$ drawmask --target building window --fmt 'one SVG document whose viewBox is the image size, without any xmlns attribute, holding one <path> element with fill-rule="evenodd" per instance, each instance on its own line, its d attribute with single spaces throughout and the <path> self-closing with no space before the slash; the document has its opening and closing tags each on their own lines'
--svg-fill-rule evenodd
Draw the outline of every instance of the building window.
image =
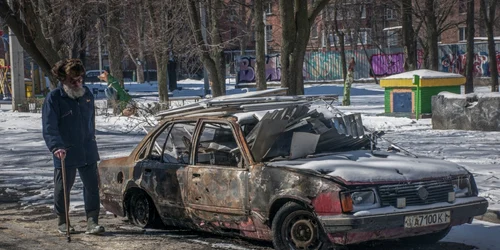
<svg viewBox="0 0 500 250">
<path fill-rule="evenodd" d="M 356 44 L 360 45 L 363 44 L 369 44 L 369 37 L 370 29 L 363 29 L 357 33 L 357 40 Z M 353 39 L 355 39 L 354 34 L 354 32 L 350 33 L 344 33 L 344 44 L 345 46 L 349 46 L 353 43 Z M 332 46 L 340 46 L 339 39 L 339 37 L 335 34 L 329 34 L 328 37 L 329 41 Z M 325 46 L 326 40 L 323 46 Z"/>
<path fill-rule="evenodd" d="M 266 15 L 271 15 L 273 14 L 272 11 L 273 4 L 272 3 L 268 3 L 267 5 L 266 3 L 265 11 Z"/>
<path fill-rule="evenodd" d="M 396 31 L 391 30 L 387 31 L 387 43 L 388 47 L 395 46 L 397 46 L 399 41 L 397 40 L 399 40 L 397 31 Z"/>
<path fill-rule="evenodd" d="M 364 29 L 366 30 L 359 31 L 358 34 L 358 44 L 368 44 L 369 42 L 369 29 Z"/>
<path fill-rule="evenodd" d="M 385 11 L 385 19 L 388 20 L 392 20 L 396 19 L 396 11 L 394 9 L 390 8 L 386 8 Z"/>
<path fill-rule="evenodd" d="M 266 37 L 267 41 L 269 41 L 273 40 L 272 33 L 272 25 L 266 25 Z"/>
<path fill-rule="evenodd" d="M 459 0 L 458 9 L 459 7 L 459 14 L 466 14 L 467 10 L 467 1 L 469 0 Z"/>
<path fill-rule="evenodd" d="M 313 38 L 317 38 L 318 36 L 318 29 L 317 31 L 318 27 L 317 24 L 314 24 L 311 29 L 311 37 Z"/>
<path fill-rule="evenodd" d="M 366 18 L 366 5 L 362 5 L 360 6 L 361 18 L 364 19 Z M 359 13 L 355 14 L 358 16 L 359 16 Z"/>
<path fill-rule="evenodd" d="M 458 33 L 459 41 L 465 41 L 466 39 L 467 34 L 467 30 L 466 27 L 459 27 L 458 29 Z"/>
</svg>

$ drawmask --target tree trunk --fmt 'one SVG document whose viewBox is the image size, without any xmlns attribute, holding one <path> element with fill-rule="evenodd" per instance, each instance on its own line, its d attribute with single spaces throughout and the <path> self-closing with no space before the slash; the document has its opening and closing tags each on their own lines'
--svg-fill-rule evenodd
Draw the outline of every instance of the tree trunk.
<svg viewBox="0 0 500 250">
<path fill-rule="evenodd" d="M 137 82 L 140 83 L 144 83 L 145 81 L 144 74 L 145 54 L 146 40 L 146 33 L 146 22 L 144 1 L 139 2 L 139 18 L 137 24 L 137 37 L 139 41 L 139 47 L 138 45 L 139 54 L 139 58 L 138 56 L 139 61 L 136 65 L 136 70 Z M 131 59 L 135 61 L 134 57 Z"/>
<path fill-rule="evenodd" d="M 257 90 L 263 90 L 267 89 L 265 69 L 265 31 L 263 18 L 264 12 L 263 0 L 255 0 L 254 3 L 254 12 L 257 18 L 255 20 L 256 54 L 256 60 L 255 71 Z"/>
<path fill-rule="evenodd" d="M 417 58 L 415 38 L 414 32 L 412 24 L 412 0 L 402 0 L 401 6 L 402 8 L 402 21 L 403 43 L 405 56 L 404 67 L 405 71 L 409 71 L 416 70 L 417 66 L 416 64 Z"/>
<path fill-rule="evenodd" d="M 210 28 L 211 41 L 213 45 L 217 45 L 212 47 L 211 52 L 212 58 L 215 63 L 216 72 L 208 72 L 212 74 L 215 73 L 216 75 L 217 81 L 212 81 L 212 86 L 213 96 L 225 95 L 226 91 L 225 72 L 225 61 L 224 52 L 222 46 L 222 40 L 221 35 L 219 31 L 219 19 L 223 5 L 221 0 L 213 0 L 209 13 L 210 17 Z"/>
<path fill-rule="evenodd" d="M 281 87 L 288 88 L 287 93 L 289 95 L 293 95 L 294 93 L 295 86 L 294 82 L 296 78 L 295 75 L 296 71 L 293 67 L 293 63 L 295 59 L 292 53 L 295 45 L 295 30 L 296 30 L 294 14 L 294 7 L 289 0 L 279 0 L 280 8 L 280 17 L 282 28 L 282 35 L 281 58 L 281 68 L 282 72 L 281 77 Z"/>
<path fill-rule="evenodd" d="M 303 68 L 306 50 L 309 40 L 311 27 L 312 25 L 309 20 L 308 15 L 308 8 L 306 0 L 299 0 L 295 2 L 296 16 L 295 14 L 296 22 L 296 39 L 295 48 L 293 53 L 295 56 L 294 64 L 293 68 L 296 72 L 296 78 L 294 86 L 294 95 L 304 95 L 304 83 Z"/>
<path fill-rule="evenodd" d="M 473 72 L 474 50 L 474 37 L 475 33 L 474 20 L 474 1 L 468 1 L 467 6 L 467 37 L 466 72 L 465 94 L 474 92 L 473 81 Z"/>
<path fill-rule="evenodd" d="M 168 80 L 167 82 L 168 76 L 167 66 L 168 60 L 168 54 L 164 53 L 155 53 L 155 57 L 157 68 L 158 88 L 159 100 L 160 104 L 167 104 L 168 102 Z"/>
<path fill-rule="evenodd" d="M 347 73 L 347 66 L 345 50 L 345 34 L 343 31 L 339 30 L 339 26 L 337 18 L 339 9 L 338 8 L 338 3 L 335 5 L 334 16 L 335 31 L 339 40 L 341 63 L 342 69 L 342 73 L 344 84 L 343 101 L 343 105 L 350 105 L 350 83 L 348 82 Z"/>
<path fill-rule="evenodd" d="M 429 63 L 429 69 L 433 70 L 438 71 L 439 60 L 438 49 L 438 35 L 436 15 L 435 6 L 434 0 L 426 0 L 426 16 L 427 20 L 426 31 L 426 40 L 427 46 L 429 50 L 428 52 L 429 58 L 428 57 Z"/>
<path fill-rule="evenodd" d="M 108 38 L 107 43 L 109 55 L 110 74 L 118 80 L 122 86 L 124 86 L 123 77 L 122 63 L 123 55 L 122 47 L 120 41 L 121 41 L 120 18 L 120 12 L 119 5 L 121 1 L 115 0 L 109 0 L 107 6 L 107 36 Z"/>
<path fill-rule="evenodd" d="M 139 64 L 136 64 L 136 72 L 137 82 L 139 83 L 143 83 L 145 82 L 144 71 L 144 62 L 141 61 Z"/>
<path fill-rule="evenodd" d="M 312 8 L 308 10 L 308 0 L 294 0 L 294 4 L 291 4 L 289 0 L 279 0 L 280 10 L 280 17 L 282 29 L 281 60 L 281 86 L 288 88 L 287 95 L 296 95 L 304 93 L 303 78 L 303 65 L 306 49 L 309 39 L 311 27 L 314 23 L 316 18 L 321 11 L 331 0 L 322 0 L 314 1 Z"/>
<path fill-rule="evenodd" d="M 480 0 L 480 7 L 484 21 L 487 31 L 488 43 L 489 65 L 490 74 L 491 80 L 491 92 L 499 92 L 499 86 L 498 75 L 499 77 L 496 55 L 495 43 L 494 38 L 494 29 L 493 29 L 495 17 L 496 11 L 495 13 L 497 1 L 490 1 L 489 10 L 489 14 L 486 5 L 486 0 Z"/>
</svg>

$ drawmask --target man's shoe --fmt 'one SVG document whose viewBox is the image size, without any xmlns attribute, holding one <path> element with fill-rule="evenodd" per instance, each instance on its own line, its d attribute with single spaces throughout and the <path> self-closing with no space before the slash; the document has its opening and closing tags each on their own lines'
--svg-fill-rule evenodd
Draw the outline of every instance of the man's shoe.
<svg viewBox="0 0 500 250">
<path fill-rule="evenodd" d="M 58 226 L 58 232 L 61 234 L 66 234 L 67 228 L 65 223 Z M 69 230 L 70 234 L 71 234 L 75 233 L 75 229 L 70 224 Z"/>
<path fill-rule="evenodd" d="M 97 235 L 104 233 L 105 231 L 104 227 L 99 225 L 93 221 L 91 220 L 89 221 L 88 222 L 86 234 Z"/>
</svg>

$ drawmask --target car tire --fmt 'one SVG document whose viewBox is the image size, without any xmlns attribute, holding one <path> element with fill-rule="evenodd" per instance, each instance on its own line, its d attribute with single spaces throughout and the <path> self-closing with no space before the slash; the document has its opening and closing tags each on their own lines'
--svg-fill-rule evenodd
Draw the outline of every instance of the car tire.
<svg viewBox="0 0 500 250">
<path fill-rule="evenodd" d="M 303 206 L 293 202 L 288 202 L 278 210 L 272 222 L 273 244 L 275 249 L 323 249 L 331 249 L 332 246 L 318 220 L 314 214 Z"/>
<path fill-rule="evenodd" d="M 142 191 L 138 191 L 133 193 L 129 201 L 128 208 L 128 217 L 130 222 L 135 225 L 144 228 L 148 228 L 155 227 L 157 218 L 157 212 L 152 200 Z"/>
<path fill-rule="evenodd" d="M 451 229 L 451 227 L 447 228 L 437 232 L 428 234 L 415 236 L 404 238 L 403 237 L 400 241 L 404 242 L 405 244 L 420 245 L 427 245 L 434 244 L 438 242 L 442 239 L 447 236 Z"/>
</svg>

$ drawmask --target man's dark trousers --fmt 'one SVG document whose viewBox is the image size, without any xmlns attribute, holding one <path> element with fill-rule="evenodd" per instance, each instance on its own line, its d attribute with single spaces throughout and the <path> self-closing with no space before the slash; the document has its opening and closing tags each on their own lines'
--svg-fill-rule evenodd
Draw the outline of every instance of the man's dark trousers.
<svg viewBox="0 0 500 250">
<path fill-rule="evenodd" d="M 97 163 L 89 164 L 76 168 L 74 167 L 66 167 L 66 176 L 68 195 L 75 181 L 77 168 L 84 187 L 83 191 L 85 210 L 87 218 L 92 218 L 97 224 L 100 206 L 98 183 Z M 54 173 L 54 181 L 55 185 L 54 195 L 55 213 L 59 216 L 60 220 L 59 224 L 65 223 L 64 196 L 62 172 L 62 168 L 55 168 Z"/>
</svg>

